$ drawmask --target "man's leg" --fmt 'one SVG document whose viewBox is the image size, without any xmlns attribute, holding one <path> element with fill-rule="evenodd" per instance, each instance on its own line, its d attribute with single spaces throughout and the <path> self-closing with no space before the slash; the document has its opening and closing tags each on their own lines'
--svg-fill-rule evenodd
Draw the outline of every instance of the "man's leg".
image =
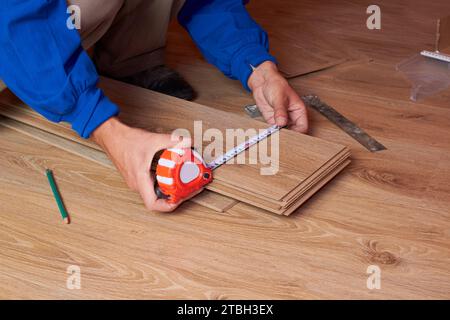
<svg viewBox="0 0 450 320">
<path fill-rule="evenodd" d="M 100 72 L 115 78 L 126 77 L 162 64 L 164 63 L 164 50 L 168 25 L 171 17 L 174 0 L 126 0 L 123 6 L 108 31 L 97 44 L 95 50 L 95 60 Z"/>
<path fill-rule="evenodd" d="M 80 7 L 81 17 L 80 16 L 81 24 L 81 29 L 79 30 L 82 40 L 83 47 L 87 50 L 91 49 L 108 31 L 120 10 L 123 7 L 125 0 L 68 0 L 68 5 L 76 5 Z"/>
<path fill-rule="evenodd" d="M 167 30 L 170 19 L 174 17 L 183 4 L 185 0 L 69 0 L 69 3 L 79 5 L 81 9 L 81 28 L 80 32 L 83 40 L 83 46 L 87 49 L 94 45 L 94 60 L 100 74 L 164 93 L 190 100 L 195 96 L 193 90 L 178 73 L 164 66 L 164 52 Z"/>
<path fill-rule="evenodd" d="M 94 58 L 100 73 L 126 82 L 163 93 L 189 100 L 194 99 L 194 92 L 191 86 L 176 72 L 164 66 L 164 53 L 166 42 L 167 29 L 170 21 L 178 12 L 184 2 L 180 0 L 126 0 L 111 27 L 95 47 Z"/>
</svg>

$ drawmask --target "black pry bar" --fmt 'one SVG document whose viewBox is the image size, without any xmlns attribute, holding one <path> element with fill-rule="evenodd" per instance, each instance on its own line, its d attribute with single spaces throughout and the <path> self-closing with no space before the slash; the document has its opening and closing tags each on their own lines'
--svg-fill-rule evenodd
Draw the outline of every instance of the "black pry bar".
<svg viewBox="0 0 450 320">
<path fill-rule="evenodd" d="M 362 129 L 360 128 L 354 123 L 346 118 L 338 112 L 333 108 L 320 100 L 318 96 L 314 95 L 306 95 L 301 97 L 304 103 L 314 109 L 320 113 L 336 125 L 370 151 L 375 152 L 388 149 L 387 148 L 369 135 Z"/>
</svg>

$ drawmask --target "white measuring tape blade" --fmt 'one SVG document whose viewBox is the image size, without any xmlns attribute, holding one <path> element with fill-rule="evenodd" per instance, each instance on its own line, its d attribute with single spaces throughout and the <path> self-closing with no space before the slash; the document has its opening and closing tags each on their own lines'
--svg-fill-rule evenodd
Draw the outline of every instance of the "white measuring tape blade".
<svg viewBox="0 0 450 320">
<path fill-rule="evenodd" d="M 243 152 L 252 146 L 265 139 L 281 129 L 282 127 L 274 125 L 264 130 L 255 136 L 250 138 L 244 142 L 232 149 L 228 151 L 224 154 L 218 157 L 211 162 L 207 164 L 207 167 L 213 170 L 225 163 L 239 154 Z"/>
</svg>

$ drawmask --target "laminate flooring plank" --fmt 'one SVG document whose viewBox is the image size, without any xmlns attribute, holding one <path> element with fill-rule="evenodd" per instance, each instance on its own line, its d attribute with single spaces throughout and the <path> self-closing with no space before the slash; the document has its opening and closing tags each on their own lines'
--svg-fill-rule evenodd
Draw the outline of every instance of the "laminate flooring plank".
<svg viewBox="0 0 450 320">
<path fill-rule="evenodd" d="M 54 123 L 47 120 L 32 110 L 17 98 L 8 90 L 7 90 L 0 94 L 0 113 L 3 115 L 15 120 L 53 134 L 78 143 L 100 151 L 102 150 L 97 144 L 90 140 L 80 138 L 70 127 L 70 126 L 64 123 Z"/>
<path fill-rule="evenodd" d="M 345 63 L 329 69 L 293 79 L 301 85 L 335 89 L 347 94 L 363 94 L 367 96 L 393 98 L 403 101 L 409 101 L 411 85 L 395 68 L 398 63 L 425 49 L 433 50 L 436 30 L 436 21 L 450 11 L 450 1 L 440 0 L 429 3 L 417 0 L 381 1 L 377 3 L 383 12 L 382 30 L 369 30 L 365 23 L 368 16 L 365 12 L 366 7 L 358 1 L 334 1 L 320 2 L 311 0 L 305 1 L 284 1 L 280 4 L 270 0 L 262 0 L 257 2 L 250 2 L 247 7 L 255 20 L 263 22 L 266 28 L 276 28 L 280 25 L 289 25 L 294 21 L 300 26 L 306 23 L 313 29 L 342 43 L 341 47 L 360 54 L 359 61 L 357 56 L 351 64 Z M 253 103 L 250 95 L 240 88 L 239 83 L 223 79 L 223 75 L 205 62 L 186 32 L 174 22 L 169 31 L 167 54 L 168 64 L 179 71 L 194 87 L 199 94 L 197 101 L 202 104 L 240 114 L 245 114 L 243 106 Z M 440 93 L 424 99 L 420 104 L 449 108 L 450 88 Z M 281 33 L 290 34 L 290 29 L 282 29 Z M 298 35 L 298 42 L 302 41 L 304 35 Z M 208 86 L 212 86 L 215 90 L 207 90 Z"/>
<path fill-rule="evenodd" d="M 220 193 L 222 193 L 236 199 L 244 199 L 246 203 L 252 204 L 259 207 L 275 213 L 279 213 L 283 211 L 282 209 L 296 202 L 306 192 L 325 176 L 334 170 L 347 160 L 349 156 L 348 153 L 343 155 L 338 159 L 337 159 L 324 170 L 316 173 L 305 182 L 305 186 L 300 189 L 296 190 L 295 194 L 287 201 L 280 202 L 260 197 L 257 194 L 249 192 L 245 192 L 234 187 L 217 181 L 215 185 L 211 190 Z"/>
<path fill-rule="evenodd" d="M 213 209 L 222 212 L 234 205 L 236 202 L 226 197 L 215 196 L 209 192 L 206 192 L 198 197 L 196 197 L 194 201 Z M 5 106 L 3 110 L 0 111 L 19 120 L 24 120 L 33 125 L 39 117 L 31 112 L 25 106 L 21 106 L 21 110 L 10 106 Z M 101 158 L 99 162 L 96 152 L 90 148 L 84 149 L 81 145 L 74 148 L 69 144 L 70 148 L 69 149 L 82 156 L 90 158 L 103 164 L 112 165 L 104 154 L 97 155 Z M 251 196 L 241 197 L 242 192 L 237 191 L 234 195 L 234 199 L 241 199 L 258 206 L 259 202 L 250 200 Z M 40 122 L 45 129 L 59 133 L 61 132 L 58 124 L 49 124 Z M 67 142 L 62 139 L 56 138 L 56 140 L 60 146 L 63 145 L 63 149 L 67 150 Z M 29 133 L 41 138 L 42 133 L 37 134 L 35 133 Z M 218 192 L 224 195 L 229 195 L 233 193 L 226 192 Z M 55 138 L 50 136 L 49 141 L 54 142 Z M 66 132 L 65 127 L 62 127 L 62 135 Z M 210 187 L 216 192 L 221 191 L 216 188 Z M 260 204 L 260 207 L 267 208 L 267 205 Z M 56 127 L 53 130 L 49 130 L 49 127 Z M 73 137 L 72 133 L 66 135 L 66 136 Z M 280 208 L 280 205 L 275 205 L 276 208 Z M 32 120 L 27 120 L 29 116 Z M 81 140 L 83 139 L 73 138 L 77 140 Z M 264 203 L 264 198 L 260 202 Z M 306 184 L 308 179 L 304 180 Z"/>
<path fill-rule="evenodd" d="M 281 180 L 280 175 L 264 176 L 260 175 L 261 166 L 255 165 L 242 165 L 224 166 L 216 171 L 215 179 L 225 181 L 235 186 L 243 187 L 242 179 L 235 179 L 240 176 L 246 176 L 244 189 L 255 189 L 254 185 L 258 185 L 257 192 L 267 197 L 274 197 L 279 199 L 312 174 L 328 161 L 325 157 L 330 157 L 342 147 L 323 142 L 312 142 L 310 137 L 283 130 L 280 134 L 280 149 L 282 153 L 289 149 L 289 154 L 281 155 L 280 164 Z M 189 108 L 185 106 L 186 102 L 143 90 L 132 86 L 128 86 L 108 79 L 104 79 L 104 88 L 110 98 L 116 101 L 121 107 L 121 117 L 133 125 L 157 132 L 168 132 L 186 125 L 186 120 L 190 121 L 188 129 L 192 131 L 192 125 L 196 119 L 207 119 L 210 123 L 212 118 L 218 117 L 211 109 L 197 105 L 195 105 L 195 115 L 189 114 Z M 19 104 L 9 96 L 2 100 L 2 104 L 9 105 L 3 113 L 16 118 L 35 117 L 29 110 L 25 112 L 23 108 L 13 110 L 12 104 Z M 234 116 L 231 123 L 242 128 L 248 128 L 249 122 L 257 125 L 257 129 L 266 127 L 263 123 Z M 149 103 L 154 103 L 152 112 L 144 112 L 138 109 L 144 104 L 150 109 Z M 75 139 L 72 133 L 68 133 L 65 126 L 62 130 L 64 136 Z M 224 132 L 229 126 L 222 124 L 218 127 Z M 118 90 L 122 93 L 117 96 L 117 85 L 126 89 Z M 46 128 L 59 125 L 43 124 Z M 23 116 L 14 116 L 15 113 L 26 114 Z M 228 115 L 224 113 L 222 118 L 229 119 Z M 273 188 L 278 184 L 279 193 Z M 309 145 L 305 153 L 305 141 Z M 177 103 L 183 105 L 176 110 Z M 271 137 L 266 144 L 271 145 Z M 302 158 L 298 158 L 297 154 L 303 154 Z M 160 128 L 163 123 L 166 127 Z M 57 127 L 54 131 L 61 130 Z M 260 183 L 263 178 L 265 183 Z M 251 150 L 247 154 L 252 155 Z M 134 104 L 129 102 L 134 100 Z M 299 167 L 298 163 L 303 163 Z M 311 169 L 314 165 L 316 169 Z M 294 176 L 297 180 L 292 179 Z M 184 112 L 183 116 L 179 117 Z"/>
<path fill-rule="evenodd" d="M 170 132 L 175 129 L 184 128 L 192 130 L 193 122 L 197 120 L 202 120 L 205 129 L 212 127 L 223 130 L 230 128 L 247 128 L 251 125 L 256 129 L 262 129 L 267 125 L 251 120 L 232 115 L 231 119 L 227 113 L 217 114 L 212 109 L 177 99 L 168 97 L 131 86 L 119 83 L 108 79 L 104 79 L 104 88 L 110 98 L 121 106 L 121 118 L 130 124 L 158 132 Z M 237 180 L 236 185 L 246 188 L 252 188 L 255 184 L 259 185 L 258 191 L 264 193 L 265 196 L 281 198 L 285 193 L 311 174 L 310 167 L 315 165 L 319 166 L 329 159 L 341 147 L 330 143 L 317 141 L 310 137 L 284 130 L 280 134 L 280 150 L 293 150 L 292 154 L 304 155 L 301 160 L 302 166 L 298 166 L 296 156 L 280 154 L 280 172 L 286 171 L 281 180 L 278 175 L 264 177 L 265 183 L 261 186 L 260 165 L 242 165 L 224 166 L 215 172 L 215 179 L 234 181 L 236 176 L 249 176 L 250 178 L 246 181 Z M 65 126 L 62 133 L 66 137 L 87 143 L 68 130 Z M 39 127 L 54 128 L 52 133 L 60 130 L 59 125 L 47 124 L 42 120 Z M 18 104 L 17 100 L 8 97 L 0 100 L 1 104 Z M 211 120 L 221 116 L 228 119 L 228 125 Z M 290 172 L 294 170 L 298 176 L 292 179 Z M 308 143 L 308 153 L 304 152 L 304 143 Z M 24 112 L 9 109 L 8 115 L 17 112 Z M 127 90 L 118 90 L 122 93 L 117 92 L 117 85 Z M 195 109 L 195 115 L 189 112 Z M 248 170 L 254 173 L 248 175 Z M 144 105 L 147 110 L 142 110 Z M 243 186 L 242 182 L 248 184 Z M 204 159 L 208 161 L 212 159 Z"/>
<path fill-rule="evenodd" d="M 346 77 L 331 75 L 346 64 L 291 81 L 300 93 L 318 93 L 326 101 L 388 146 L 388 150 L 372 155 L 318 113 L 310 111 L 311 135 L 350 146 L 353 162 L 323 189 L 288 217 L 265 213 L 251 205 L 240 203 L 221 215 L 192 203 L 184 203 L 174 216 L 146 212 L 136 194 L 130 192 L 116 172 L 0 127 L 0 294 L 1 298 L 84 299 L 125 298 L 148 299 L 306 299 L 449 299 L 450 286 L 449 211 L 450 204 L 448 142 L 445 133 L 450 131 L 448 118 L 449 92 L 445 91 L 417 104 L 408 101 L 410 87 L 395 71 L 395 64 L 428 44 L 432 49 L 435 21 L 449 4 L 447 0 L 427 2 L 413 0 L 379 1 L 387 32 L 365 30 L 366 6 L 359 1 L 280 1 L 262 0 L 249 2 L 250 10 L 256 6 L 264 6 L 267 15 L 293 16 L 300 21 L 309 21 L 320 29 L 333 30 L 341 42 L 376 60 L 364 76 L 358 77 L 359 68 L 347 69 Z M 243 105 L 254 103 L 238 82 L 226 79 L 220 72 L 205 62 L 185 31 L 174 29 L 168 33 L 167 63 L 182 74 L 196 89 L 199 103 L 244 116 Z M 69 229 L 61 224 L 55 204 L 42 171 L 47 166 L 54 168 L 61 189 L 75 220 Z M 82 272 L 82 290 L 68 290 L 66 285 L 68 265 L 80 265 Z M 367 266 L 376 264 L 381 268 L 382 290 L 367 290 Z M 325 75 L 320 82 L 314 78 Z"/>
<path fill-rule="evenodd" d="M 138 197 L 129 190 L 116 172 L 0 126 L 0 231 L 0 294 L 1 298 L 44 299 L 165 299 L 170 298 L 203 299 L 242 299 L 246 298 L 277 299 L 323 298 L 380 299 L 448 298 L 449 288 L 448 275 L 448 219 L 436 210 L 416 208 L 414 198 L 401 204 L 385 200 L 397 195 L 396 189 L 384 189 L 375 184 L 369 184 L 353 171 L 346 170 L 299 210 L 303 214 L 286 217 L 265 214 L 251 206 L 240 203 L 223 214 L 214 214 L 211 210 L 188 202 L 174 215 L 149 213 L 140 205 Z M 62 225 L 43 171 L 46 167 L 52 167 L 73 219 L 71 225 Z M 382 290 L 368 290 L 366 286 L 368 265 L 379 265 L 382 271 Z M 70 290 L 66 288 L 67 269 L 71 264 L 81 267 L 81 290 Z M 367 193 L 354 191 L 367 188 Z"/>
<path fill-rule="evenodd" d="M 112 80 L 104 79 L 101 85 L 107 95 L 121 107 L 121 118 L 127 123 L 156 132 L 164 132 L 169 133 L 176 129 L 183 128 L 193 132 L 194 121 L 202 121 L 204 131 L 210 128 L 224 132 L 228 129 L 245 129 L 252 128 L 259 130 L 268 126 L 258 121 L 219 111 L 193 103 L 169 97 L 132 86 L 122 84 Z M 245 165 L 223 165 L 215 171 L 215 179 L 239 186 L 247 190 L 254 190 L 258 186 L 256 192 L 269 198 L 280 199 L 291 190 L 340 151 L 343 147 L 329 142 L 318 140 L 313 137 L 296 133 L 289 130 L 281 130 L 279 143 L 279 172 L 274 175 L 259 175 L 263 164 L 250 165 L 248 158 Z M 206 153 L 204 157 L 206 162 L 211 161 Z M 269 146 L 272 137 L 266 140 Z M 122 90 L 116 90 L 118 85 Z M 142 108 L 149 110 L 144 112 Z"/>
<path fill-rule="evenodd" d="M 115 168 L 114 164 L 111 161 L 106 154 L 100 151 L 67 139 L 61 137 L 15 120 L 0 116 L 0 124 L 6 127 L 17 131 L 43 142 L 59 148 L 66 151 L 110 168 Z"/>
<path fill-rule="evenodd" d="M 97 163 L 108 168 L 115 169 L 114 165 L 106 155 L 105 153 L 78 143 L 55 135 L 17 121 L 0 116 L 0 124 L 8 128 L 15 130 L 33 138 L 79 156 Z M 219 212 L 224 212 L 236 204 L 237 204 L 237 201 L 231 198 L 205 190 L 203 192 L 189 200 L 193 202 Z"/>
<path fill-rule="evenodd" d="M 319 32 L 308 24 L 291 21 L 291 23 L 286 23 L 274 25 L 271 22 L 259 20 L 269 35 L 271 52 L 277 59 L 279 69 L 287 78 L 291 78 L 332 67 L 351 59 L 351 55 L 331 37 L 325 38 L 322 32 Z"/>
<path fill-rule="evenodd" d="M 280 215 L 290 215 L 326 184 L 347 166 L 350 162 L 349 159 L 330 168 L 315 180 L 310 187 L 305 189 L 299 196 L 295 198 L 288 204 L 284 206 L 266 201 L 264 199 L 258 198 L 251 194 L 240 195 L 234 190 L 225 185 L 226 186 L 221 185 L 217 192 L 219 192 L 239 200 L 241 198 L 245 200 L 244 202 L 253 205 L 259 209 L 263 209 Z"/>
</svg>

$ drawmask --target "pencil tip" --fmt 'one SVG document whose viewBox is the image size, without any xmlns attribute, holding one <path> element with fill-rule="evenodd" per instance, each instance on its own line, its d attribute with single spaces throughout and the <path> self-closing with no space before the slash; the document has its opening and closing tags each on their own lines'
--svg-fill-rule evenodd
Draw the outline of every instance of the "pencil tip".
<svg viewBox="0 0 450 320">
<path fill-rule="evenodd" d="M 66 224 L 70 224 L 70 219 L 67 217 L 63 219 L 63 222 Z"/>
</svg>

